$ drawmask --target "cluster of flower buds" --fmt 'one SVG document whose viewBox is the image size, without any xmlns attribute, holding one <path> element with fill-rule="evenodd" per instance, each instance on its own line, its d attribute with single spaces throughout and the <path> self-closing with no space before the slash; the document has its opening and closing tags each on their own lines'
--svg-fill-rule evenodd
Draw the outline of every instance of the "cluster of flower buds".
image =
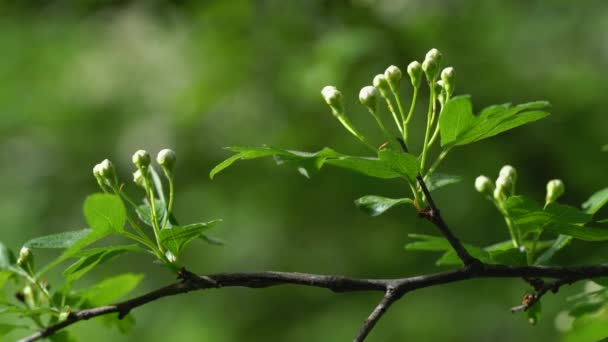
<svg viewBox="0 0 608 342">
<path fill-rule="evenodd" d="M 548 182 L 546 188 L 546 204 L 548 204 L 556 201 L 565 191 L 565 187 L 563 182 L 559 179 L 553 179 Z"/>
<path fill-rule="evenodd" d="M 475 187 L 477 191 L 490 197 L 497 201 L 504 201 L 510 196 L 514 195 L 516 180 L 517 182 L 517 174 L 516 169 L 509 165 L 506 165 L 501 168 L 498 178 L 494 184 L 487 176 L 482 175 L 478 177 L 475 182 Z"/>
<path fill-rule="evenodd" d="M 144 150 L 137 150 L 132 157 L 132 163 L 136 166 L 136 170 L 133 174 L 133 179 L 136 184 L 142 187 L 146 187 L 146 178 L 150 172 L 149 167 L 150 169 L 151 158 L 148 152 Z M 107 185 L 108 186 L 113 189 L 117 184 L 117 176 L 114 166 L 110 160 L 106 159 L 94 166 L 93 173 L 101 188 L 105 190 Z M 175 151 L 168 149 L 163 149 L 158 154 L 156 160 L 167 178 L 172 178 L 176 159 Z"/>
</svg>

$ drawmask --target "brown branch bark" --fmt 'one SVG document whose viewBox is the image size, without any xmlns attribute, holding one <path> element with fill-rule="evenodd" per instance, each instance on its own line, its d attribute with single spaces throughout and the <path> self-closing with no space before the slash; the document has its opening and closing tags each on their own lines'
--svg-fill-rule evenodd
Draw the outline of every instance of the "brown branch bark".
<svg viewBox="0 0 608 342">
<path fill-rule="evenodd" d="M 227 287 L 263 288 L 288 284 L 324 288 L 336 292 L 375 291 L 387 293 L 389 289 L 393 289 L 389 300 L 385 297 L 368 320 L 372 321 L 366 335 L 390 305 L 408 292 L 423 288 L 476 278 L 551 278 L 561 282 L 573 283 L 580 280 L 608 276 L 608 264 L 574 267 L 522 266 L 492 265 L 483 264 L 479 269 L 467 267 L 446 272 L 402 278 L 390 279 L 375 279 L 353 278 L 341 276 L 278 272 L 240 273 L 222 273 L 200 276 L 189 273 L 182 274 L 182 279 L 175 283 L 135 298 L 120 303 L 73 312 L 65 321 L 53 325 L 20 340 L 22 342 L 35 341 L 49 336 L 73 324 L 99 316 L 115 313 L 123 316 L 136 308 L 162 298 L 198 290 Z"/>
</svg>

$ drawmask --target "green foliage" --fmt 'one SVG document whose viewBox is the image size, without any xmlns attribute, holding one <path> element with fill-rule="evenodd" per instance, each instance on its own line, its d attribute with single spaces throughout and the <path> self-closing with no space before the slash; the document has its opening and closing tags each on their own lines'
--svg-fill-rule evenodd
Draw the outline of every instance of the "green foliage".
<svg viewBox="0 0 608 342">
<path fill-rule="evenodd" d="M 446 104 L 439 121 L 441 136 L 441 145 L 445 147 L 469 144 L 484 139 L 488 138 L 517 127 L 543 118 L 550 114 L 546 110 L 549 106 L 548 102 L 542 101 L 532 102 L 511 107 L 510 104 L 495 105 L 484 109 L 477 116 L 473 115 L 471 100 L 469 96 L 460 96 L 449 100 Z"/>
<path fill-rule="evenodd" d="M 382 214 L 386 211 L 396 206 L 403 204 L 410 204 L 414 202 L 408 198 L 395 199 L 372 195 L 367 195 L 369 196 L 364 196 L 354 201 L 357 207 L 358 207 L 372 216 L 378 216 Z"/>
<path fill-rule="evenodd" d="M 215 220 L 204 223 L 197 223 L 184 226 L 175 226 L 169 229 L 165 229 L 161 230 L 159 235 L 160 243 L 175 255 L 179 255 L 183 248 L 188 244 L 196 239 L 201 238 L 202 234 L 206 231 L 222 221 L 223 220 Z"/>
</svg>

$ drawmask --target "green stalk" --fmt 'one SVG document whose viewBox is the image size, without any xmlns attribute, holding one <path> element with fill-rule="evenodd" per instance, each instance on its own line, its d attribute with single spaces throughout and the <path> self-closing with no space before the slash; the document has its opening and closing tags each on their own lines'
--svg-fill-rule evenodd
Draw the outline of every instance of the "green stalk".
<svg viewBox="0 0 608 342">
<path fill-rule="evenodd" d="M 150 184 L 149 176 L 148 172 L 141 172 L 144 174 L 144 178 L 145 188 L 150 206 L 151 210 L 151 219 L 154 233 L 158 248 L 163 254 L 164 252 L 162 246 L 160 243 L 159 234 L 159 230 L 157 219 L 157 215 L 155 205 L 155 196 Z"/>
<path fill-rule="evenodd" d="M 430 146 L 429 145 L 430 133 L 434 117 L 436 97 L 435 91 L 433 86 L 435 81 L 431 81 L 429 84 L 430 92 L 429 103 L 429 107 L 427 115 L 427 124 L 424 141 L 423 149 L 421 158 L 420 169 L 420 173 L 424 175 L 424 170 L 428 151 Z"/>
<path fill-rule="evenodd" d="M 374 110 L 370 108 L 368 108 L 368 110 L 374 118 L 381 129 L 386 138 L 388 142 L 390 142 L 394 139 L 393 138 L 388 131 L 384 125 L 380 118 Z"/>
<path fill-rule="evenodd" d="M 404 140 L 405 142 L 405 124 L 406 118 L 404 110 L 401 102 L 400 97 L 397 91 L 391 88 L 392 93 L 397 103 L 398 110 L 401 117 L 401 128 L 403 128 L 399 131 L 401 132 Z"/>
<path fill-rule="evenodd" d="M 382 96 L 385 100 L 387 104 L 387 106 L 390 112 L 401 135 L 403 135 L 403 130 L 401 126 L 400 121 L 398 118 L 397 113 L 395 110 L 393 105 L 392 102 L 389 97 Z"/>
<path fill-rule="evenodd" d="M 167 224 L 169 219 L 172 212 L 174 200 L 174 183 L 173 178 L 171 175 L 170 177 L 166 177 L 168 178 L 169 186 L 169 201 L 167 207 L 167 209 L 163 223 L 161 228 L 166 227 Z"/>
<path fill-rule="evenodd" d="M 414 89 L 409 111 L 407 116 L 403 123 L 404 133 L 403 131 L 405 145 L 409 147 L 408 142 L 409 135 L 408 132 L 408 127 L 409 123 L 411 120 L 413 113 L 417 100 L 419 87 L 414 87 Z"/>
<path fill-rule="evenodd" d="M 434 163 L 433 163 L 424 177 L 425 182 L 427 179 L 428 181 L 428 177 L 434 173 L 437 168 L 445 158 L 448 154 L 452 148 L 453 147 L 448 147 L 448 148 L 442 151 L 437 158 Z"/>
</svg>

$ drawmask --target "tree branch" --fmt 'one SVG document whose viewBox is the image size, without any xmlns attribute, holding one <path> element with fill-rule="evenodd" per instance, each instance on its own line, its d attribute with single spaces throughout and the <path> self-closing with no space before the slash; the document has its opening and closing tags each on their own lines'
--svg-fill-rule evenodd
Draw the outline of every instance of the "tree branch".
<svg viewBox="0 0 608 342">
<path fill-rule="evenodd" d="M 178 282 L 143 295 L 117 304 L 81 310 L 71 313 L 66 320 L 19 340 L 23 342 L 35 341 L 49 336 L 75 323 L 95 317 L 115 313 L 123 317 L 133 309 L 165 297 L 186 293 L 191 291 L 227 287 L 263 288 L 287 284 L 323 288 L 336 292 L 375 291 L 385 292 L 385 296 L 368 319 L 354 341 L 362 341 L 389 306 L 410 291 L 475 278 L 549 278 L 556 279 L 552 287 L 564 284 L 597 277 L 608 276 L 608 264 L 574 267 L 521 266 L 493 265 L 483 264 L 477 269 L 468 267 L 440 273 L 395 279 L 375 279 L 353 278 L 341 276 L 278 272 L 238 273 L 222 273 L 199 276 L 183 270 Z M 548 286 L 543 295 L 553 288 Z"/>
</svg>

